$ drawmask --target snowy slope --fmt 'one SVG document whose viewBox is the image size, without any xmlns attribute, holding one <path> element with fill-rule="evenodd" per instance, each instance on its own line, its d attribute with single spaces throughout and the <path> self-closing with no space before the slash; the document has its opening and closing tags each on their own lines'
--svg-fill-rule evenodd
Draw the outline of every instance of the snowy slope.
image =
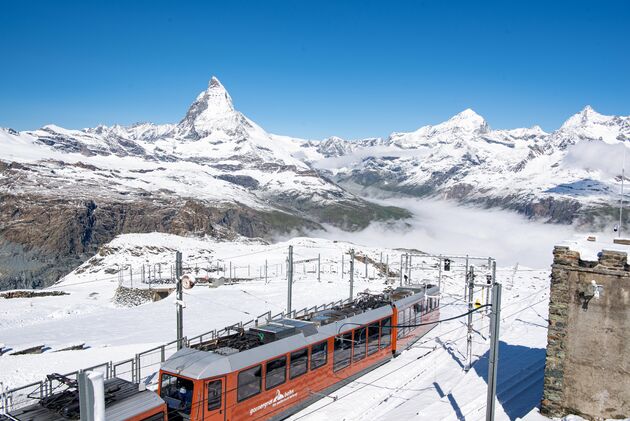
<svg viewBox="0 0 630 421">
<path fill-rule="evenodd" d="M 19 132 L 0 128 L 0 226 L 5 228 L 0 235 L 0 289 L 49 285 L 91 256 L 99 247 L 120 233 L 161 231 L 169 233 L 209 235 L 222 238 L 241 235 L 266 238 L 319 228 L 325 223 L 349 230 L 364 228 L 372 221 L 404 218 L 409 214 L 403 210 L 376 205 L 349 192 L 311 168 L 299 155 L 307 141 L 270 134 L 235 109 L 230 96 L 218 79 L 212 78 L 206 90 L 201 92 L 178 124 L 157 125 L 142 123 L 126 127 L 117 125 L 75 130 L 49 125 L 33 131 Z"/>
<path fill-rule="evenodd" d="M 5 300 L 0 315 L 0 342 L 15 350 L 42 344 L 50 349 L 39 355 L 3 356 L 0 360 L 0 382 L 12 386 L 38 380 L 50 371 L 67 372 L 106 361 L 130 358 L 137 353 L 173 339 L 175 320 L 173 297 L 135 307 L 120 307 L 110 301 L 120 280 L 117 270 L 128 271 L 128 266 L 136 269 L 136 288 L 139 284 L 138 265 L 172 264 L 174 249 L 183 251 L 185 268 L 200 268 L 200 273 L 217 264 L 231 264 L 236 276 L 253 279 L 213 289 L 199 286 L 185 292 L 185 334 L 190 336 L 237 322 L 251 319 L 269 310 L 275 314 L 286 307 L 286 273 L 278 273 L 285 260 L 288 244 L 293 245 L 296 260 L 322 256 L 321 283 L 317 279 L 314 263 L 296 264 L 293 304 L 297 309 L 347 297 L 349 275 L 341 276 L 341 255 L 350 248 L 379 262 L 381 253 L 395 266 L 404 250 L 365 247 L 347 242 L 302 238 L 270 245 L 260 241 L 243 239 L 233 242 L 181 237 L 154 233 L 121 235 L 50 290 L 68 292 L 65 296 Z M 433 419 L 484 418 L 488 317 L 481 313 L 475 316 L 474 356 L 475 364 L 469 373 L 463 371 L 466 329 L 461 320 L 444 323 L 399 357 L 307 408 L 292 418 L 308 420 L 335 419 L 360 420 Z M 498 277 L 504 284 L 503 312 L 497 414 L 497 420 L 516 419 L 534 410 L 540 399 L 547 322 L 548 270 L 498 267 Z M 450 273 L 443 272 L 442 319 L 467 310 L 462 300 L 464 259 L 454 260 Z M 355 291 L 381 291 L 385 286 L 384 279 L 370 263 L 365 277 L 365 265 L 355 264 Z M 415 256 L 411 279 L 436 281 L 438 273 L 435 259 Z M 85 350 L 54 352 L 77 342 L 90 347 Z M 489 270 L 483 261 L 477 261 L 477 274 L 483 277 Z M 267 283 L 260 272 L 266 261 L 268 269 Z M 482 301 L 486 298 L 478 290 L 474 296 Z"/>
<path fill-rule="evenodd" d="M 370 143 L 352 142 L 337 139 L 324 141 L 320 146 L 326 147 L 321 159 L 314 158 L 314 165 L 330 174 L 347 186 L 357 188 L 373 188 L 424 197 L 429 196 L 502 207 L 516 210 L 527 215 L 557 222 L 594 223 L 578 214 L 578 210 L 608 208 L 614 205 L 620 182 L 622 149 L 630 137 L 630 117 L 604 116 L 587 107 L 583 111 L 571 117 L 556 131 L 547 134 L 538 126 L 508 130 L 492 130 L 484 119 L 469 108 L 441 124 L 425 126 L 413 132 L 391 134 L 388 139 Z"/>
</svg>

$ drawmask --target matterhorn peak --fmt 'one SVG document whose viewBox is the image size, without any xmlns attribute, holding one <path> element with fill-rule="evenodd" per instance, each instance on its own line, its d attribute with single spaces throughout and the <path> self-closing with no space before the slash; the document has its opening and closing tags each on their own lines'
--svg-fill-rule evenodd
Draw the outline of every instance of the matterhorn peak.
<svg viewBox="0 0 630 421">
<path fill-rule="evenodd" d="M 183 121 L 194 121 L 200 119 L 204 120 L 211 119 L 233 112 L 234 110 L 231 97 L 221 83 L 218 78 L 212 76 L 207 89 L 199 94 L 194 102 L 189 109 Z"/>
</svg>

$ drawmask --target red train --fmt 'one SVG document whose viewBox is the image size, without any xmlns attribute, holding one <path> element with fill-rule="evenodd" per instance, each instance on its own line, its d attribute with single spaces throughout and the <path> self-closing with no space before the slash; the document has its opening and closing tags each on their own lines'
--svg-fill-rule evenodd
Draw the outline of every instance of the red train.
<svg viewBox="0 0 630 421">
<path fill-rule="evenodd" d="M 210 421 L 277 420 L 286 418 L 328 394 L 390 360 L 398 352 L 411 345 L 435 326 L 439 316 L 439 291 L 436 285 L 402 287 L 380 295 L 363 294 L 353 302 L 293 319 L 284 318 L 179 350 L 161 365 L 158 394 L 148 391 L 139 391 L 137 385 L 118 379 L 105 381 L 107 421 L 130 420 L 136 421 L 181 420 Z M 54 395 L 39 403 L 1 417 L 0 419 L 44 421 L 78 419 L 78 395 L 61 397 Z M 66 402 L 64 408 L 55 402 Z M 417 327 L 407 327 L 415 324 L 424 324 Z"/>
<path fill-rule="evenodd" d="M 436 286 L 402 287 L 383 295 L 366 295 L 342 307 L 313 313 L 296 319 L 281 319 L 225 337 L 180 350 L 163 363 L 160 373 L 159 394 L 168 406 L 168 420 L 238 421 L 243 420 L 281 420 L 291 415 L 369 371 L 387 362 L 396 352 L 409 346 L 434 327 L 439 315 L 438 304 L 439 291 Z M 430 323 L 419 327 L 395 327 L 421 323 Z"/>
</svg>

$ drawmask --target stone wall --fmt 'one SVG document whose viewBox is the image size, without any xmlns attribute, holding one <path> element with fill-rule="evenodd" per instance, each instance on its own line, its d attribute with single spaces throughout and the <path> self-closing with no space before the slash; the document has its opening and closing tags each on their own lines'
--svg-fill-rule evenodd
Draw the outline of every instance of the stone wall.
<svg viewBox="0 0 630 421">
<path fill-rule="evenodd" d="M 543 398 L 540 412 L 547 416 L 560 417 L 570 414 L 580 415 L 588 419 L 621 418 L 630 417 L 630 272 L 627 261 L 627 253 L 603 250 L 597 262 L 582 261 L 578 252 L 565 247 L 555 247 L 551 278 L 548 339 Z M 599 300 L 592 296 L 592 280 L 604 288 Z"/>
</svg>

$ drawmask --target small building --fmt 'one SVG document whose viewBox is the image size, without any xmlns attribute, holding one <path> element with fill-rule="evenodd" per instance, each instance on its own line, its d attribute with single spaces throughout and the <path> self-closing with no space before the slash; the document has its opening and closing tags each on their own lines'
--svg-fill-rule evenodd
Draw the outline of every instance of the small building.
<svg viewBox="0 0 630 421">
<path fill-rule="evenodd" d="M 630 417 L 630 269 L 627 258 L 630 242 L 620 239 L 612 243 L 597 242 L 595 238 L 589 236 L 588 240 L 555 247 L 551 276 L 548 340 L 541 414 L 558 418 L 572 413 L 590 419 L 616 419 Z"/>
</svg>

